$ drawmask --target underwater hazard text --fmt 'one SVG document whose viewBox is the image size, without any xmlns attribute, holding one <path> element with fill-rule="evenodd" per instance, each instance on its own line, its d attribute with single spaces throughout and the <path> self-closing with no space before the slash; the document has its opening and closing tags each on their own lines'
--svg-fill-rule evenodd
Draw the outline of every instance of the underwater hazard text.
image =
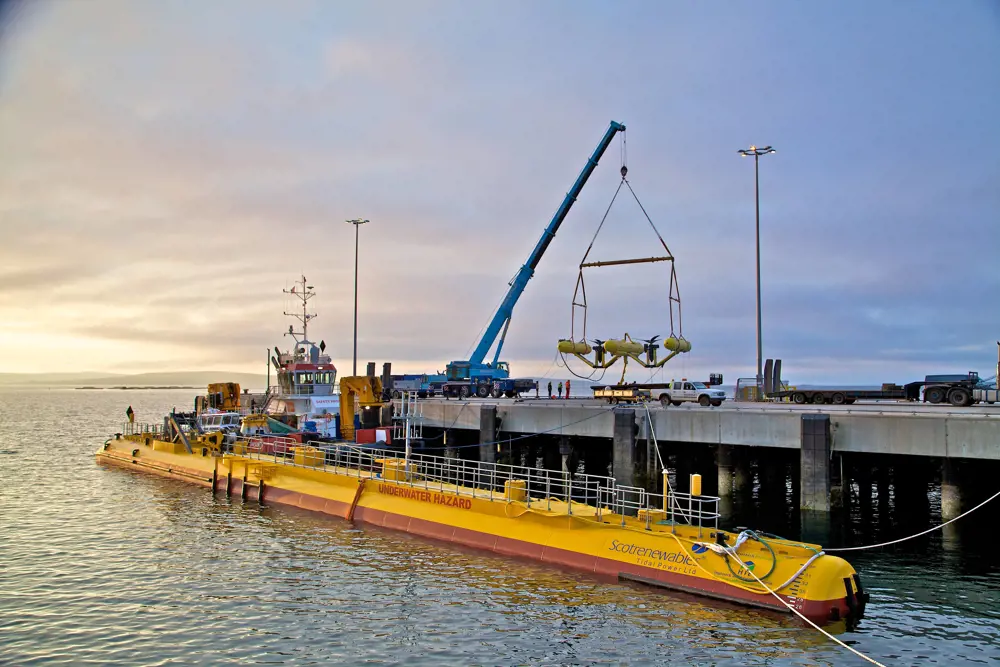
<svg viewBox="0 0 1000 667">
<path fill-rule="evenodd" d="M 620 555 L 629 556 L 631 561 L 638 565 L 679 574 L 696 575 L 698 570 L 697 566 L 690 556 L 680 551 L 647 547 L 613 539 L 606 549 Z"/>
<path fill-rule="evenodd" d="M 457 496 L 407 487 L 402 487 L 389 484 L 379 484 L 378 493 L 415 501 L 469 510 L 472 506 L 471 500 Z"/>
</svg>

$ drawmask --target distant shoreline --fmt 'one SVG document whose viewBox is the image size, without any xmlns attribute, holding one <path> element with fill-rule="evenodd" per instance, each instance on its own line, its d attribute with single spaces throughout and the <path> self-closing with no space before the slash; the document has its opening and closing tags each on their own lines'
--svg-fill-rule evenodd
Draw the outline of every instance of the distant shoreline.
<svg viewBox="0 0 1000 667">
<path fill-rule="evenodd" d="M 112 390 L 153 390 L 176 389 L 198 389 L 198 387 L 194 386 L 168 385 L 170 386 L 112 386 L 108 387 L 88 386 L 76 387 L 77 390 L 103 390 L 107 389 Z"/>
</svg>

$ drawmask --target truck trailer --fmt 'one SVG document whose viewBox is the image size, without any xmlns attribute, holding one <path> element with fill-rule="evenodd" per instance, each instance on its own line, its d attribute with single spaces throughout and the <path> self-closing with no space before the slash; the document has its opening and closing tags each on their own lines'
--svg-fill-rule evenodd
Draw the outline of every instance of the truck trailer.
<svg viewBox="0 0 1000 667">
<path fill-rule="evenodd" d="M 789 389 L 770 393 L 767 398 L 776 399 L 788 399 L 797 404 L 852 404 L 858 400 L 874 400 L 921 401 L 933 404 L 946 403 L 956 407 L 963 407 L 971 405 L 984 399 L 984 390 L 978 389 L 981 383 L 978 373 L 971 371 L 965 374 L 928 375 L 921 381 L 911 382 L 902 386 L 890 383 L 883 384 L 881 389 L 873 390 L 846 388 Z"/>
</svg>

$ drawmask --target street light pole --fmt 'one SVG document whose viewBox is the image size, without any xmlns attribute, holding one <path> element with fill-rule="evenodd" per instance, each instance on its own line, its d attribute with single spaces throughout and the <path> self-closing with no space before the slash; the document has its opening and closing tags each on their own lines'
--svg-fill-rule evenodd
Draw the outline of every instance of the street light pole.
<svg viewBox="0 0 1000 667">
<path fill-rule="evenodd" d="M 357 323 L 358 301 L 358 260 L 359 226 L 370 221 L 366 219 L 354 219 L 345 221 L 355 226 L 356 234 L 355 262 L 354 283 L 354 326 L 353 349 L 353 366 L 352 375 L 357 377 Z"/>
<path fill-rule="evenodd" d="M 760 244 L 759 180 L 759 156 L 777 152 L 770 146 L 759 148 L 752 144 L 749 149 L 742 149 L 737 152 L 743 157 L 753 155 L 755 159 L 755 197 L 756 219 L 756 323 L 757 361 L 756 384 L 756 400 L 762 400 L 763 368 L 762 352 L 761 280 Z"/>
</svg>

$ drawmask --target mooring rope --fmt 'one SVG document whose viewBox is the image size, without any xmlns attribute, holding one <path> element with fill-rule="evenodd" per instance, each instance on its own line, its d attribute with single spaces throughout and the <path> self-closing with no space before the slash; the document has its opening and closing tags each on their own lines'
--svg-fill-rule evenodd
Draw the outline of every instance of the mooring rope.
<svg viewBox="0 0 1000 667">
<path fill-rule="evenodd" d="M 943 523 L 912 535 L 882 543 L 870 545 L 824 549 L 828 552 L 836 552 L 855 551 L 879 548 L 903 542 L 922 536 L 940 529 L 972 513 L 1000 496 L 1000 492 L 998 492 L 978 505 L 959 515 Z"/>
<path fill-rule="evenodd" d="M 801 613 L 758 578 L 756 574 L 742 561 L 737 554 L 733 553 L 733 557 L 752 575 L 763 588 L 796 615 L 815 629 L 832 641 L 870 663 L 879 667 L 887 667 L 883 664 L 847 644 L 834 636 L 825 630 Z"/>
</svg>

